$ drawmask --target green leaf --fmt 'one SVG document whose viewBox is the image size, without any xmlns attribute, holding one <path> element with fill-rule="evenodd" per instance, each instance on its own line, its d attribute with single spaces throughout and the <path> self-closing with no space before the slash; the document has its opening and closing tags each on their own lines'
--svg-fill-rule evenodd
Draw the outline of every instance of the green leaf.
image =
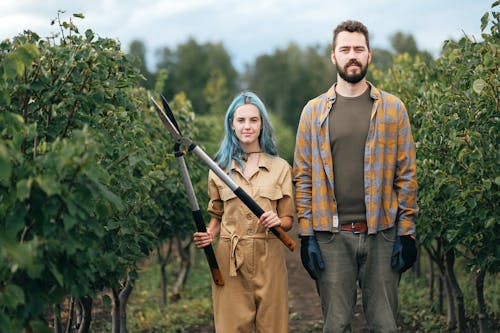
<svg viewBox="0 0 500 333">
<path fill-rule="evenodd" d="M 11 104 L 11 100 L 9 94 L 6 90 L 0 89 L 0 105 L 9 106 Z"/>
<path fill-rule="evenodd" d="M 470 196 L 467 200 L 468 205 L 470 209 L 474 209 L 477 205 L 477 203 L 475 199 L 476 198 L 471 197 Z"/>
<path fill-rule="evenodd" d="M 0 292 L 0 305 L 5 306 L 9 308 L 14 308 L 21 304 L 25 304 L 25 295 L 23 289 L 16 285 L 12 284 L 7 284 Z"/>
<path fill-rule="evenodd" d="M 484 80 L 482 79 L 478 79 L 473 82 L 473 89 L 476 93 L 480 94 L 483 89 L 484 88 L 486 84 Z"/>
<path fill-rule="evenodd" d="M 492 227 L 496 224 L 497 220 L 497 218 L 493 217 L 492 217 L 488 219 L 485 225 L 485 229 L 486 227 L 487 229 Z"/>
<path fill-rule="evenodd" d="M 32 62 L 40 56 L 39 50 L 37 49 L 36 45 L 32 44 L 25 44 L 23 45 L 22 45 L 17 49 L 15 53 L 24 64 L 25 65 L 31 65 Z"/>
<path fill-rule="evenodd" d="M 107 187 L 100 183 L 96 183 L 100 191 L 105 198 L 115 206 L 118 210 L 122 210 L 123 208 L 123 204 L 120 198 L 108 189 Z"/>
<path fill-rule="evenodd" d="M 53 178 L 48 176 L 36 176 L 35 180 L 42 190 L 49 196 L 50 196 L 61 193 L 61 186 L 59 182 Z"/>
<path fill-rule="evenodd" d="M 34 320 L 30 321 L 30 326 L 33 330 L 34 332 L 41 333 L 51 333 L 54 331 L 50 329 L 49 328 L 45 322 L 37 319 L 38 320 Z"/>
<path fill-rule="evenodd" d="M 53 263 L 49 263 L 50 267 L 49 268 L 52 274 L 55 278 L 58 283 L 61 287 L 64 286 L 64 279 L 62 275 L 58 270 L 54 264 Z"/>
<path fill-rule="evenodd" d="M 485 29 L 488 23 L 489 19 L 489 14 L 487 11 L 481 18 L 481 31 L 483 32 Z"/>
<path fill-rule="evenodd" d="M 85 34 L 87 41 L 92 41 L 92 40 L 94 37 L 94 33 L 91 29 L 87 29 L 85 32 Z"/>
<path fill-rule="evenodd" d="M 29 179 L 23 179 L 17 182 L 16 187 L 16 196 L 18 200 L 22 201 L 26 199 L 30 196 L 31 188 L 33 180 L 32 178 L 27 178 Z"/>
<path fill-rule="evenodd" d="M 27 270 L 29 275 L 33 278 L 36 275 L 34 259 L 35 256 L 33 247 L 36 246 L 34 241 L 18 244 L 14 244 L 8 243 L 3 246 L 6 252 L 8 257 L 12 259 L 15 264 L 10 268 L 15 272 L 17 269 L 17 267 L 23 268 Z"/>
<path fill-rule="evenodd" d="M 22 74 L 24 70 L 24 64 L 19 58 L 12 54 L 11 54 L 7 56 L 6 56 L 3 62 L 4 74 L 6 77 L 6 79 L 14 79 L 18 76 Z"/>
<path fill-rule="evenodd" d="M 455 212 L 457 215 L 462 214 L 466 212 L 466 208 L 465 206 L 461 206 L 457 208 Z"/>
<path fill-rule="evenodd" d="M 0 182 L 5 184 L 9 183 L 12 171 L 12 167 L 9 159 L 8 152 L 6 148 L 3 144 L 0 144 Z"/>
<path fill-rule="evenodd" d="M 500 176 L 497 176 L 494 181 L 496 185 L 499 185 L 500 187 Z"/>
<path fill-rule="evenodd" d="M 136 154 L 131 154 L 129 157 L 129 164 L 130 166 L 134 166 L 135 165 L 141 161 L 141 157 Z"/>
<path fill-rule="evenodd" d="M 76 217 L 71 215 L 64 215 L 63 222 L 65 231 L 68 231 L 73 228 L 73 226 L 77 224 L 78 221 Z"/>
<path fill-rule="evenodd" d="M 85 17 L 82 13 L 74 13 L 73 16 L 74 17 L 82 19 L 86 18 Z"/>
</svg>

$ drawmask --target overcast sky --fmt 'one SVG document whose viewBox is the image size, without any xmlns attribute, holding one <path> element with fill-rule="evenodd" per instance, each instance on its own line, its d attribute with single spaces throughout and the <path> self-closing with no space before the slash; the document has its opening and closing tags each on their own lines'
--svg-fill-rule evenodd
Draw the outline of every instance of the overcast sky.
<svg viewBox="0 0 500 333">
<path fill-rule="evenodd" d="M 333 28 L 344 19 L 356 19 L 364 23 L 370 31 L 372 47 L 390 48 L 389 37 L 397 31 L 413 34 L 420 49 L 428 51 L 437 56 L 444 39 L 459 39 L 465 33 L 480 40 L 480 19 L 485 12 L 490 11 L 493 0 L 415 0 L 411 1 L 381 0 L 190 0 L 0 0 L 0 40 L 13 37 L 27 29 L 47 37 L 58 30 L 49 23 L 56 16 L 59 9 L 66 11 L 65 20 L 73 13 L 83 13 L 85 20 L 74 19 L 81 32 L 89 28 L 102 37 L 118 39 L 126 52 L 131 41 L 138 38 L 144 42 L 148 52 L 149 67 L 154 69 L 153 57 L 154 51 L 165 46 L 173 48 L 193 36 L 198 42 L 222 42 L 232 57 L 234 65 L 241 70 L 245 63 L 250 63 L 259 55 L 272 52 L 277 48 L 284 48 L 292 41 L 304 46 L 318 44 L 325 45 L 330 42 Z"/>
</svg>

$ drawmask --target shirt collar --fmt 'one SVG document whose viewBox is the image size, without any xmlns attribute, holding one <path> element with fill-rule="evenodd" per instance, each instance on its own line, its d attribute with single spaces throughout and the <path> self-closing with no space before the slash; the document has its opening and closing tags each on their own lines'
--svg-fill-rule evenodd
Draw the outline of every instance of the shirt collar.
<svg viewBox="0 0 500 333">
<path fill-rule="evenodd" d="M 321 111 L 320 118 L 320 125 L 324 125 L 327 118 L 332 107 L 335 102 L 336 98 L 336 93 L 335 88 L 337 84 L 336 81 L 329 89 L 326 93 L 326 101 L 325 108 Z M 375 100 L 380 99 L 381 95 L 379 90 L 375 88 L 371 82 L 367 81 L 368 84 L 370 88 L 370 97 Z"/>
<path fill-rule="evenodd" d="M 268 172 L 271 168 L 272 162 L 273 157 L 263 152 L 261 152 L 258 164 L 259 169 L 262 168 L 266 169 Z M 232 160 L 231 163 L 231 170 L 234 171 L 238 171 L 239 173 L 243 173 L 238 163 L 234 160 Z"/>
<path fill-rule="evenodd" d="M 334 83 L 329 89 L 326 93 L 326 97 L 328 101 L 332 103 L 334 102 L 336 98 L 336 93 L 335 88 L 337 84 L 338 83 Z M 380 98 L 380 92 L 371 82 L 367 81 L 366 81 L 370 87 L 370 97 L 376 100 Z"/>
</svg>

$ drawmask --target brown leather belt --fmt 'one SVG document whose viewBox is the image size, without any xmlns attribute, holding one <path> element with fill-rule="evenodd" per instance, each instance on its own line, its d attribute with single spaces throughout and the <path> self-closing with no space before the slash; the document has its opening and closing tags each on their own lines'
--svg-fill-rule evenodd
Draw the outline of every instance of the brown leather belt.
<svg viewBox="0 0 500 333">
<path fill-rule="evenodd" d="M 340 230 L 343 231 L 350 231 L 355 234 L 366 233 L 368 230 L 367 223 L 365 222 L 353 222 L 351 223 L 341 224 Z"/>
</svg>

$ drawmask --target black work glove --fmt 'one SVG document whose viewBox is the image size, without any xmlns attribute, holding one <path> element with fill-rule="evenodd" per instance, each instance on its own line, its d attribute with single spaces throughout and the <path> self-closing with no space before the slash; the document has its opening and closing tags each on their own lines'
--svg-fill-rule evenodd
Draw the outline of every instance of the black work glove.
<svg viewBox="0 0 500 333">
<path fill-rule="evenodd" d="M 301 260 L 304 267 L 310 275 L 312 279 L 317 280 L 319 276 L 319 272 L 324 269 L 324 263 L 319 246 L 315 237 L 313 236 L 301 236 Z"/>
<path fill-rule="evenodd" d="M 393 249 L 392 253 L 391 262 L 391 266 L 394 270 L 398 270 L 401 274 L 412 267 L 416 260 L 417 254 L 417 248 L 415 239 L 409 235 L 403 236 L 397 236 Z"/>
</svg>

